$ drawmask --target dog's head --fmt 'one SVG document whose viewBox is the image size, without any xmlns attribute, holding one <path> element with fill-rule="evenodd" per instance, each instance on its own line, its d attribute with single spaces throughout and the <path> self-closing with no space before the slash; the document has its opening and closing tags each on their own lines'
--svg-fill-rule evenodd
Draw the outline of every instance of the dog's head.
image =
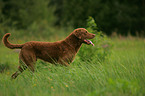
<svg viewBox="0 0 145 96">
<path fill-rule="evenodd" d="M 76 37 L 82 41 L 82 43 L 88 44 L 88 45 L 92 44 L 94 47 L 94 44 L 89 40 L 87 39 L 93 39 L 95 36 L 95 34 L 90 33 L 84 28 L 78 28 L 79 29 L 75 29 L 73 32 L 73 33 Z"/>
</svg>

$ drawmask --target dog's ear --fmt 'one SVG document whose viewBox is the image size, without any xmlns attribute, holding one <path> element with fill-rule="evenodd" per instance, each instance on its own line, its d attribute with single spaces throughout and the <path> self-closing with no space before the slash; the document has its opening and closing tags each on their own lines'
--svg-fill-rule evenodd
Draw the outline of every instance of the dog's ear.
<svg viewBox="0 0 145 96">
<path fill-rule="evenodd" d="M 81 36 L 81 32 L 80 34 L 81 30 L 76 29 L 75 31 L 74 29 L 74 34 L 77 38 L 82 39 Z"/>
</svg>

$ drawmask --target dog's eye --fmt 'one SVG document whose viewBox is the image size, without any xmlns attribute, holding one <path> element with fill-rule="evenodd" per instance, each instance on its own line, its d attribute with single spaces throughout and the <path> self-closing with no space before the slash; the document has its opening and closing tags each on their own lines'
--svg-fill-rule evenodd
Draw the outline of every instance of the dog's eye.
<svg viewBox="0 0 145 96">
<path fill-rule="evenodd" d="M 87 31 L 86 32 L 87 34 Z"/>
</svg>

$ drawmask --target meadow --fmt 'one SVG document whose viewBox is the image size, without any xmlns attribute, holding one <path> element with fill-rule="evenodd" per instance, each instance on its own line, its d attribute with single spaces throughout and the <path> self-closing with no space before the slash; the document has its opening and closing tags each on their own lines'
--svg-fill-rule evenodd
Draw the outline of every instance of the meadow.
<svg viewBox="0 0 145 96">
<path fill-rule="evenodd" d="M 111 41 L 113 44 L 112 50 L 110 51 L 109 55 L 107 55 L 105 60 L 101 60 L 96 56 L 91 57 L 86 55 L 86 58 L 92 58 L 85 60 L 81 60 L 80 54 L 82 49 L 81 47 L 80 51 L 76 57 L 74 62 L 68 67 L 56 65 L 49 64 L 49 63 L 38 60 L 36 64 L 36 70 L 34 74 L 28 69 L 21 74 L 17 79 L 11 81 L 11 75 L 17 70 L 18 62 L 18 50 L 13 50 L 6 48 L 0 41 L 0 96 L 57 96 L 145 96 L 145 48 L 144 50 L 145 44 L 145 40 L 140 38 L 121 38 L 123 39 L 116 38 L 112 38 Z M 10 42 L 17 43 L 15 42 L 22 43 L 28 40 L 29 38 L 25 40 L 25 38 L 22 39 L 18 38 Z M 84 45 L 82 47 L 86 47 L 95 50 L 92 46 Z M 42 40 L 47 41 L 47 38 Z M 39 39 L 36 38 L 32 40 Z M 89 50 L 90 52 L 93 50 Z"/>
<path fill-rule="evenodd" d="M 120 1 L 122 0 L 112 0 L 108 2 L 107 0 L 71 0 L 71 2 L 68 0 L 0 0 L 0 96 L 145 96 L 145 37 L 144 33 L 145 29 L 145 16 L 144 12 L 145 6 L 145 0 L 134 0 L 131 2 L 128 0 Z M 59 65 L 53 65 L 47 62 L 37 60 L 35 68 L 35 72 L 33 73 L 28 69 L 26 70 L 14 80 L 11 79 L 11 75 L 17 70 L 19 59 L 19 51 L 21 50 L 16 49 L 12 50 L 5 47 L 2 41 L 2 37 L 3 37 L 5 33 L 12 33 L 8 40 L 12 43 L 17 44 L 22 44 L 29 41 L 47 41 L 52 42 L 64 39 L 75 29 L 73 28 L 85 28 L 91 33 L 96 34 L 95 38 L 91 40 L 95 46 L 87 45 L 83 44 L 75 58 L 74 62 L 68 67 L 63 66 Z"/>
</svg>

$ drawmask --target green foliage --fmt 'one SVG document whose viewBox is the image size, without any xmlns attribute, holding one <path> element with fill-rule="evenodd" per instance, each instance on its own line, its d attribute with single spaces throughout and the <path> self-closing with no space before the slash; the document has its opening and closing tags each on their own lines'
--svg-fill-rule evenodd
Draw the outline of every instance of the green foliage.
<svg viewBox="0 0 145 96">
<path fill-rule="evenodd" d="M 77 0 L 71 0 L 71 2 L 68 0 L 50 0 L 53 1 L 54 5 L 57 5 L 56 8 L 55 14 L 57 17 L 58 18 L 56 23 L 59 24 L 66 26 L 66 25 L 76 27 L 74 28 L 82 27 L 86 27 L 86 18 L 87 20 L 88 16 L 92 16 L 97 22 L 102 31 L 109 35 L 114 31 L 118 32 L 120 34 L 125 35 L 129 32 L 134 35 L 136 34 L 136 31 L 138 31 L 138 33 L 142 34 L 142 30 L 143 32 L 145 29 L 145 17 L 144 10 L 145 6 L 144 5 L 144 1 L 142 0 L 141 1 L 137 0 L 132 1 L 132 2 L 124 0 L 123 1 L 119 0 Z"/>
<path fill-rule="evenodd" d="M 47 21 L 47 23 L 51 26 L 55 24 L 57 26 L 61 27 L 65 27 L 65 28 L 69 26 L 75 28 L 82 27 L 86 27 L 87 21 L 86 23 L 86 19 L 89 17 L 87 16 L 92 16 L 97 22 L 99 29 L 100 29 L 108 35 L 111 35 L 114 31 L 120 33 L 118 34 L 127 35 L 129 31 L 132 35 L 137 35 L 137 33 L 140 35 L 144 35 L 145 26 L 144 1 L 135 0 L 131 2 L 123 0 L 124 1 L 116 0 L 108 0 L 110 1 L 104 0 L 71 0 L 71 2 L 68 0 L 0 0 L 0 33 L 2 29 L 3 30 L 8 31 L 4 29 L 7 27 L 12 27 L 18 29 L 26 29 L 34 23 L 39 25 L 39 22 Z"/>
<path fill-rule="evenodd" d="M 55 31 L 57 30 L 56 28 L 52 28 L 53 24 L 54 20 L 55 22 L 55 17 L 53 14 L 55 8 L 51 6 L 52 7 L 48 7 L 49 1 L 50 0 L 0 0 L 0 5 L 3 5 L 1 6 L 0 7 L 0 39 L 6 33 L 12 33 L 12 37 L 13 36 L 20 38 L 26 38 L 23 36 L 32 37 L 32 36 L 40 38 L 40 33 L 43 38 L 48 38 L 53 35 L 54 32 L 59 33 Z M 59 30 L 63 30 L 60 28 L 59 28 Z M 62 31 L 58 31 L 60 32 Z"/>
<path fill-rule="evenodd" d="M 112 44 L 108 37 L 103 34 L 102 31 L 97 31 L 98 29 L 97 24 L 96 24 L 94 19 L 91 17 L 90 16 L 87 20 L 87 27 L 86 29 L 90 32 L 96 34 L 95 38 L 90 40 L 94 43 L 95 46 L 88 45 L 84 45 L 81 47 L 81 51 L 80 49 L 79 52 L 78 56 L 80 56 L 83 61 L 89 60 L 92 61 L 96 61 L 101 62 L 105 60 L 106 58 L 107 60 L 107 56 L 110 55 L 111 55 Z"/>
<path fill-rule="evenodd" d="M 10 42 L 18 44 L 19 43 L 24 43 L 28 41 L 44 41 L 44 40 L 48 42 L 48 41 L 51 42 L 52 42 L 64 39 L 64 37 L 65 39 L 67 35 L 68 36 L 73 29 L 71 28 L 65 28 L 67 29 L 61 28 L 53 27 L 48 24 L 46 20 L 42 21 L 38 23 L 34 22 L 36 23 L 31 24 L 28 28 L 24 30 L 25 29 L 20 29 L 12 28 L 1 25 L 0 26 L 4 26 L 0 29 L 0 37 L 1 39 L 0 44 L 1 42 L 2 44 L 1 40 L 2 41 L 2 37 L 3 37 L 5 33 L 11 33 L 11 35 L 9 39 Z M 22 41 L 24 42 L 21 42 Z"/>
<path fill-rule="evenodd" d="M 4 1 L 0 1 L 2 2 L 2 7 L 0 9 L 1 10 L 0 13 L 2 16 L 0 18 L 2 24 L 4 24 L 4 26 L 14 27 L 17 28 L 24 28 L 24 29 L 26 28 L 35 22 L 37 22 L 38 23 L 44 21 L 42 20 L 46 20 L 49 24 L 52 24 L 54 22 L 54 18 L 53 13 L 54 7 L 48 7 L 49 1 L 50 0 L 8 0 Z"/>
</svg>

